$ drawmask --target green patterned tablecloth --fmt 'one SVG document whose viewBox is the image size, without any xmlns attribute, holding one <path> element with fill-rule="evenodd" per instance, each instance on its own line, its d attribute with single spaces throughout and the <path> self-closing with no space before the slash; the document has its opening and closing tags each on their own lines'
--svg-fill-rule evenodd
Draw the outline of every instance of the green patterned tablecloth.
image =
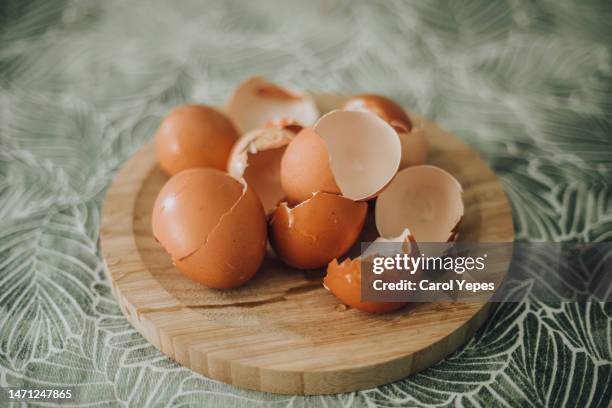
<svg viewBox="0 0 612 408">
<path fill-rule="evenodd" d="M 221 103 L 238 82 L 251 74 L 262 74 L 273 80 L 317 91 L 348 93 L 368 91 L 387 94 L 464 138 L 477 149 L 497 172 L 512 204 L 518 240 L 593 241 L 612 240 L 612 3 L 552 1 L 317 1 L 313 2 L 181 1 L 4 0 L 0 4 L 0 386 L 73 388 L 75 405 L 154 407 L 172 406 L 239 407 L 266 405 L 282 407 L 391 406 L 609 406 L 612 389 L 612 312 L 610 304 L 543 303 L 531 298 L 522 303 L 502 305 L 475 338 L 448 359 L 409 379 L 368 391 L 319 397 L 280 396 L 242 390 L 204 377 L 178 365 L 149 345 L 124 319 L 112 295 L 98 247 L 99 213 L 106 189 L 121 163 L 154 134 L 161 117 L 172 107 L 187 101 Z"/>
</svg>

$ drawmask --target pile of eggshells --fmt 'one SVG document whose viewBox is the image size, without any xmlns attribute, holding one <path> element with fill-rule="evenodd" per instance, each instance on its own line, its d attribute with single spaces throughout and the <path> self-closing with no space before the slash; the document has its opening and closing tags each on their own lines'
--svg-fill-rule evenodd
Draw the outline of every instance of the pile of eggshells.
<svg viewBox="0 0 612 408">
<path fill-rule="evenodd" d="M 403 303 L 361 302 L 361 258 L 339 260 L 358 240 L 368 213 L 368 201 L 375 202 L 375 221 L 381 242 L 393 241 L 418 242 L 453 242 L 463 215 L 462 189 L 456 179 L 440 168 L 426 164 L 428 145 L 423 129 L 413 123 L 401 107 L 384 96 L 369 94 L 351 97 L 342 108 L 320 116 L 313 98 L 304 92 L 275 85 L 260 77 L 253 77 L 239 85 L 223 111 L 205 105 L 186 105 L 173 110 L 162 122 L 155 138 L 156 155 L 161 168 L 171 176 L 159 193 L 153 208 L 152 223 L 154 237 L 168 252 L 177 268 L 190 278 L 211 288 L 226 289 L 243 285 L 253 277 L 261 266 L 269 242 L 276 256 L 289 266 L 299 269 L 328 268 L 323 284 L 345 304 L 366 312 L 386 312 L 402 307 Z"/>
</svg>

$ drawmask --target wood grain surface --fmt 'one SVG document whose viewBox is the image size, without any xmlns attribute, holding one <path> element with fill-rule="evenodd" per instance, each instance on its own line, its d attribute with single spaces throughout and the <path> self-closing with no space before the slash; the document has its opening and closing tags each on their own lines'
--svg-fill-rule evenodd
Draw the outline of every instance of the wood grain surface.
<svg viewBox="0 0 612 408">
<path fill-rule="evenodd" d="M 147 144 L 125 163 L 108 191 L 101 222 L 101 246 L 114 292 L 123 312 L 134 327 L 157 348 L 181 364 L 207 376 L 230 384 L 255 390 L 287 394 L 320 394 L 346 392 L 369 388 L 397 380 L 424 369 L 441 360 L 465 343 L 488 317 L 492 305 L 482 302 L 413 304 L 388 315 L 370 315 L 345 307 L 320 285 L 324 271 L 301 272 L 285 266 L 274 258 L 270 251 L 259 273 L 244 287 L 225 291 L 209 289 L 184 277 L 173 265 L 162 247 L 153 239 L 151 231 L 151 210 L 157 194 L 168 177 L 157 167 L 152 144 Z M 495 175 L 477 153 L 455 136 L 420 118 L 410 115 L 416 121 L 424 124 L 431 149 L 429 162 L 447 170 L 463 184 L 466 213 L 460 231 L 460 240 L 468 242 L 511 242 L 514 238 L 511 210 L 505 195 Z M 332 96 L 318 96 L 317 101 L 323 112 L 338 106 L 343 98 Z M 372 240 L 377 236 L 370 216 L 360 240 Z M 501 267 L 504 274 L 509 264 L 509 259 Z"/>
</svg>

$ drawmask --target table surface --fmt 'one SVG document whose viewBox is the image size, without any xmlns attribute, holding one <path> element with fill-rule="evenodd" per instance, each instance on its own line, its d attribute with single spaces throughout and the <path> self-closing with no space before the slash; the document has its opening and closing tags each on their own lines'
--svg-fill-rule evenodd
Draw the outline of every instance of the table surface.
<svg viewBox="0 0 612 408">
<path fill-rule="evenodd" d="M 438 365 L 400 382 L 357 393 L 316 397 L 281 396 L 244 390 L 210 380 L 174 363 L 146 342 L 125 320 L 111 293 L 98 245 L 100 209 L 105 191 L 121 163 L 153 136 L 163 114 L 184 101 L 221 104 L 235 85 L 250 74 L 262 74 L 275 81 L 317 91 L 347 94 L 370 91 L 385 94 L 445 127 L 477 149 L 498 174 L 513 206 L 516 235 L 521 241 L 610 241 L 612 226 L 612 7 L 607 3 L 538 2 L 534 3 L 476 1 L 464 2 L 325 1 L 309 2 L 173 2 L 69 1 L 49 0 L 33 2 L 10 0 L 0 4 L 0 365 L 0 386 L 28 388 L 72 388 L 75 405 L 186 406 L 312 406 L 549 405 L 606 406 L 612 393 L 612 312 L 610 304 L 543 302 L 533 298 L 500 306 L 489 321 L 466 346 Z"/>
</svg>

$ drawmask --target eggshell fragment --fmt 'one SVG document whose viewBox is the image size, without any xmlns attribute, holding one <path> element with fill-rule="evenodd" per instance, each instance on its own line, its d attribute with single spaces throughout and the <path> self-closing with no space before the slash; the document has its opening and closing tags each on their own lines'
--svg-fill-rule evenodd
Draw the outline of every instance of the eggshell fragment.
<svg viewBox="0 0 612 408">
<path fill-rule="evenodd" d="M 242 82 L 234 92 L 227 106 L 228 114 L 241 133 L 263 128 L 268 121 L 286 119 L 296 121 L 305 127 L 313 124 L 319 116 L 319 111 L 312 97 L 303 92 L 278 86 L 269 82 L 262 77 L 256 76 Z"/>
<path fill-rule="evenodd" d="M 223 114 L 210 107 L 202 105 L 185 105 L 175 109 L 163 120 L 155 136 L 155 149 L 158 162 L 162 169 L 171 176 L 181 171 L 190 168 L 209 167 L 225 170 L 230 150 L 238 137 L 238 133 L 229 119 Z"/>
<path fill-rule="evenodd" d="M 421 165 L 426 163 L 428 155 L 429 145 L 426 138 L 424 128 L 421 126 L 414 126 L 410 132 L 398 132 L 398 136 L 401 144 L 401 160 L 399 168 L 403 169 L 407 167 Z"/>
<path fill-rule="evenodd" d="M 329 152 L 331 169 L 337 184 L 344 196 L 353 200 L 364 200 L 374 197 L 393 177 L 397 171 L 401 157 L 400 144 L 392 128 L 385 122 L 374 115 L 366 112 L 332 111 L 321 118 L 314 126 L 314 130 L 326 143 Z"/>
<path fill-rule="evenodd" d="M 273 119 L 266 122 L 265 129 L 275 128 L 279 128 L 285 130 L 291 131 L 295 134 L 299 133 L 304 127 L 297 121 L 292 119 L 282 118 L 284 119 Z"/>
<path fill-rule="evenodd" d="M 327 265 L 331 260 L 344 254 L 355 243 L 364 224 L 367 211 L 367 203 L 356 202 L 338 195 L 320 192 L 291 209 L 285 202 L 280 204 L 273 214 L 270 223 L 270 240 L 273 248 L 279 258 L 289 265 L 301 269 L 313 269 Z"/>
<path fill-rule="evenodd" d="M 329 155 L 325 141 L 311 128 L 305 128 L 293 139 L 286 149 L 281 161 L 281 185 L 290 203 L 299 203 L 309 199 L 315 192 L 323 192 L 340 194 L 341 192 L 336 182 L 329 163 Z"/>
<path fill-rule="evenodd" d="M 328 265 L 326 277 L 324 279 L 324 285 L 343 303 L 358 310 L 369 313 L 388 313 L 400 309 L 408 303 L 402 302 L 361 301 L 361 260 L 348 258 L 340 263 L 335 259 Z"/>
<path fill-rule="evenodd" d="M 429 165 L 420 165 L 401 170 L 389 185 L 379 196 L 376 203 L 375 215 L 377 230 L 382 237 L 391 237 L 399 235 L 405 228 L 409 228 L 418 242 L 447 242 L 456 238 L 458 226 L 462 219 L 464 212 L 464 205 L 462 199 L 462 188 L 459 182 L 447 172 L 437 167 Z"/>
<path fill-rule="evenodd" d="M 380 117 L 396 129 L 400 133 L 406 133 L 411 131 L 412 127 L 412 122 L 402 107 L 392 100 L 381 95 L 373 94 L 362 94 L 351 97 L 343 106 L 342 109 L 347 110 L 372 112 Z"/>
<path fill-rule="evenodd" d="M 265 216 L 260 201 L 251 188 L 219 170 L 206 168 L 200 168 L 183 171 L 174 176 L 164 185 L 155 202 L 152 219 L 153 234 L 171 256 L 175 264 L 186 276 L 212 288 L 230 288 L 244 284 L 255 274 L 261 264 L 265 253 L 267 233 Z"/>
<path fill-rule="evenodd" d="M 353 259 L 348 258 L 339 264 L 336 258 L 327 266 L 327 273 L 324 279 L 324 286 L 329 290 L 343 303 L 363 312 L 374 313 L 385 313 L 397 310 L 405 306 L 408 302 L 361 301 L 361 295 L 362 273 L 362 259 L 367 259 L 376 256 L 393 256 L 397 253 L 412 253 L 413 256 L 418 256 L 418 248 L 414 239 L 407 228 L 400 236 L 391 239 L 379 238 L 371 244 L 360 257 Z"/>
<path fill-rule="evenodd" d="M 280 179 L 281 159 L 289 142 L 294 138 L 296 130 L 302 129 L 294 123 L 274 123 L 263 129 L 254 130 L 242 136 L 234 146 L 228 161 L 228 173 L 238 179 L 244 178 L 249 186 L 256 192 L 262 202 L 266 214 L 271 212 L 285 196 Z"/>
<path fill-rule="evenodd" d="M 384 256 L 389 257 L 397 254 L 408 253 L 415 250 L 418 252 L 418 247 L 416 241 L 408 228 L 405 228 L 399 236 L 390 238 L 379 237 L 369 245 L 361 255 L 360 259 L 368 259 L 377 256 Z"/>
<path fill-rule="evenodd" d="M 355 201 L 367 200 L 377 195 L 393 177 L 399 166 L 401 155 L 401 146 L 396 133 L 392 127 L 372 113 L 335 110 L 325 115 L 311 128 L 306 128 L 289 144 L 281 164 L 281 182 L 290 202 L 300 202 L 306 199 L 312 194 L 319 191 L 338 193 Z"/>
<path fill-rule="evenodd" d="M 393 127 L 399 136 L 402 147 L 402 158 L 400 164 L 400 169 L 411 166 L 424 164 L 426 162 L 428 153 L 428 143 L 422 126 L 414 126 L 412 122 L 402 107 L 392 100 L 383 96 L 374 94 L 362 94 L 350 98 L 343 106 L 343 110 L 364 111 L 371 112 L 379 116 Z"/>
</svg>

